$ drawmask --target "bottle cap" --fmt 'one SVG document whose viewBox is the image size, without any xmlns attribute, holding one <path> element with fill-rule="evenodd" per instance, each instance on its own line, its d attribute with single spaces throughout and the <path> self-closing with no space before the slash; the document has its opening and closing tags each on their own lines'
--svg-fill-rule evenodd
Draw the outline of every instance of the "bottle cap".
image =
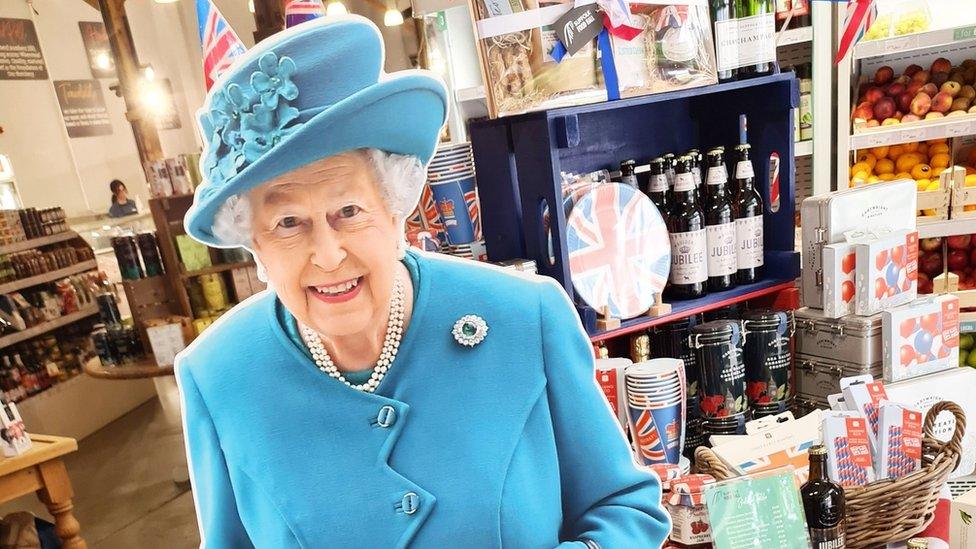
<svg viewBox="0 0 976 549">
<path fill-rule="evenodd" d="M 827 456 L 827 450 L 825 446 L 821 445 L 816 445 L 811 447 L 810 447 L 808 451 L 808 455 L 813 456 Z"/>
<path fill-rule="evenodd" d="M 907 543 L 907 549 L 928 549 L 928 541 L 923 538 L 911 538 Z"/>
</svg>

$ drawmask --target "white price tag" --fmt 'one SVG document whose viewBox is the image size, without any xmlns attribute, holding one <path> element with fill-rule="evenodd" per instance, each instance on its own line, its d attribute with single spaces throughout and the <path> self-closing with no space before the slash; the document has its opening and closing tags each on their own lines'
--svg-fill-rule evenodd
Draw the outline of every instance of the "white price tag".
<svg viewBox="0 0 976 549">
<path fill-rule="evenodd" d="M 896 52 L 917 47 L 919 43 L 917 36 L 907 36 L 909 37 L 901 38 L 889 39 L 884 42 L 884 51 L 887 53 Z"/>
<path fill-rule="evenodd" d="M 873 147 L 874 146 L 879 146 L 884 145 L 890 143 L 891 139 L 889 136 L 883 133 L 878 133 L 877 135 L 868 135 L 868 145 Z"/>
<path fill-rule="evenodd" d="M 921 141 L 926 139 L 926 133 L 925 128 L 914 128 L 905 130 L 901 133 L 900 140 L 907 143 L 910 142 L 916 142 Z"/>
</svg>

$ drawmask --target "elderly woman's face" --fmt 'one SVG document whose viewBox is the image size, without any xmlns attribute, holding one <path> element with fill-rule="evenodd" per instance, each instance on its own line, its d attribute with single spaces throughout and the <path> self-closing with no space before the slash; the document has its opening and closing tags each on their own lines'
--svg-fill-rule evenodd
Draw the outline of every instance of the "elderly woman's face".
<svg viewBox="0 0 976 549">
<path fill-rule="evenodd" d="M 389 302 L 395 269 L 399 226 L 380 193 L 374 170 L 364 153 L 350 152 L 330 157 L 286 174 L 250 191 L 249 196 L 253 211 L 252 238 L 255 251 L 267 270 L 269 280 L 285 306 L 298 320 L 326 336 L 339 336 L 357 334 L 384 321 Z"/>
</svg>

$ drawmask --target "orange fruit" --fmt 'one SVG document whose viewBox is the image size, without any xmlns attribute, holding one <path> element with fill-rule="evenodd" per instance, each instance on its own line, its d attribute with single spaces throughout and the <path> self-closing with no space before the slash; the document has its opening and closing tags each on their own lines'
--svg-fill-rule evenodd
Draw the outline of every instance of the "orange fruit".
<svg viewBox="0 0 976 549">
<path fill-rule="evenodd" d="M 936 191 L 940 190 L 941 186 L 939 179 L 934 181 L 930 181 L 927 186 L 925 190 L 928 191 Z"/>
<path fill-rule="evenodd" d="M 865 162 L 856 162 L 850 169 L 850 173 L 854 176 L 859 173 L 862 172 L 870 176 L 873 172 L 873 167 Z"/>
<path fill-rule="evenodd" d="M 888 158 L 892 159 L 896 159 L 906 152 L 907 152 L 904 145 L 898 144 L 900 145 L 893 145 L 889 147 Z"/>
<path fill-rule="evenodd" d="M 913 168 L 924 161 L 921 155 L 914 153 L 905 153 L 897 158 L 896 163 L 895 162 L 897 172 L 907 172 L 912 173 Z"/>
<path fill-rule="evenodd" d="M 895 175 L 891 173 L 888 173 L 884 174 L 879 174 L 878 177 L 881 181 L 892 181 L 896 179 Z"/>
<path fill-rule="evenodd" d="M 976 174 L 965 175 L 964 186 L 969 187 L 976 186 Z"/>
<path fill-rule="evenodd" d="M 898 180 L 905 179 L 913 179 L 910 173 L 906 172 L 900 172 L 897 174 L 895 174 L 894 179 Z"/>
<path fill-rule="evenodd" d="M 877 161 L 874 167 L 874 172 L 878 174 L 891 174 L 895 173 L 895 164 L 892 160 L 884 158 Z"/>
<path fill-rule="evenodd" d="M 932 156 L 939 154 L 946 154 L 950 153 L 950 149 L 948 145 L 944 143 L 931 144 L 928 148 L 928 154 Z"/>
<path fill-rule="evenodd" d="M 917 152 L 919 147 L 919 143 L 915 142 L 911 143 L 908 143 L 904 144 L 905 150 L 908 152 Z"/>
<path fill-rule="evenodd" d="M 916 152 L 918 152 L 922 154 L 927 154 L 928 152 L 929 145 L 928 144 L 923 142 L 918 144 L 918 148 Z"/>
<path fill-rule="evenodd" d="M 947 138 L 939 138 L 937 139 L 932 139 L 925 142 L 929 145 L 944 144 L 948 143 L 947 142 Z"/>
<path fill-rule="evenodd" d="M 873 154 L 874 154 L 877 159 L 881 159 L 888 158 L 889 152 L 889 146 L 877 146 L 868 150 Z M 973 149 L 976 151 L 976 148 Z"/>
<path fill-rule="evenodd" d="M 856 163 L 865 163 L 869 165 L 873 171 L 878 160 L 876 156 L 869 152 L 865 151 L 862 151 L 857 154 Z"/>
<path fill-rule="evenodd" d="M 917 180 L 922 179 L 930 178 L 933 173 L 932 167 L 927 164 L 920 164 L 915 165 L 911 171 L 912 176 Z"/>
<path fill-rule="evenodd" d="M 951 162 L 951 158 L 949 154 L 943 153 L 938 153 L 931 156 L 929 163 L 933 169 L 939 170 L 943 170 L 949 166 Z"/>
<path fill-rule="evenodd" d="M 927 190 L 928 185 L 931 181 L 927 179 L 922 179 L 917 181 L 916 180 L 917 190 L 919 192 L 923 192 Z"/>
</svg>

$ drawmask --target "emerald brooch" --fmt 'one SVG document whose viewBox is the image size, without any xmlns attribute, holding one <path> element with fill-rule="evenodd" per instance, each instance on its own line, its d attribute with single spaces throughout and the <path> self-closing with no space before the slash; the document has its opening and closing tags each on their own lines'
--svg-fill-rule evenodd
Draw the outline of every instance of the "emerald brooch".
<svg viewBox="0 0 976 549">
<path fill-rule="evenodd" d="M 453 327 L 452 333 L 457 342 L 463 346 L 472 347 L 482 342 L 486 337 L 488 330 L 488 326 L 482 318 L 476 315 L 465 315 L 456 322 Z"/>
</svg>

